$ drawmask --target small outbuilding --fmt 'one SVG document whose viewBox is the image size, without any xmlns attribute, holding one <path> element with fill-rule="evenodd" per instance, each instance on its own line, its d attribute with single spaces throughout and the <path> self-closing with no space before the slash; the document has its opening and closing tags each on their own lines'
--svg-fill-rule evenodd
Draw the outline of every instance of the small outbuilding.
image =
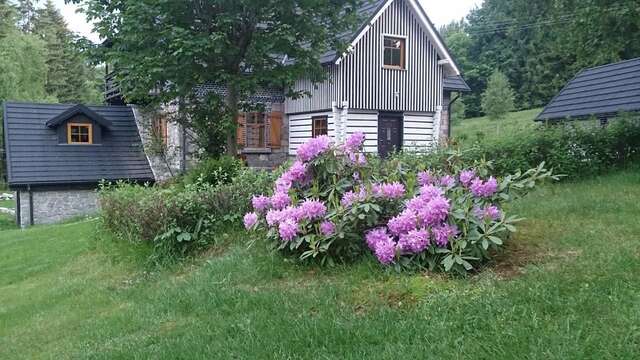
<svg viewBox="0 0 640 360">
<path fill-rule="evenodd" d="M 555 121 L 567 119 L 576 120 L 597 117 L 603 125 L 611 118 L 622 112 L 635 112 L 640 111 L 640 58 L 620 62 L 582 70 L 557 94 L 538 116 L 535 121 Z"/>
<path fill-rule="evenodd" d="M 154 182 L 154 176 L 144 151 L 132 108 L 125 106 L 95 106 L 6 102 L 4 106 L 4 127 L 7 164 L 7 178 L 10 189 L 16 192 L 16 221 L 23 227 L 30 225 L 54 223 L 71 218 L 90 214 L 98 210 L 97 186 L 102 181 L 128 180 L 135 182 Z"/>
</svg>

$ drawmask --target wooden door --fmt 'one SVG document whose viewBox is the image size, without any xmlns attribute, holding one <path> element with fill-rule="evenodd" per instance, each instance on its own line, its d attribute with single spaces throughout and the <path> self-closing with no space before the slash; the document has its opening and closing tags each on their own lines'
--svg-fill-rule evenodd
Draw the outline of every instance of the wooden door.
<svg viewBox="0 0 640 360">
<path fill-rule="evenodd" d="M 381 157 L 387 157 L 391 152 L 398 151 L 402 148 L 402 113 L 380 113 L 378 120 L 378 152 Z"/>
</svg>

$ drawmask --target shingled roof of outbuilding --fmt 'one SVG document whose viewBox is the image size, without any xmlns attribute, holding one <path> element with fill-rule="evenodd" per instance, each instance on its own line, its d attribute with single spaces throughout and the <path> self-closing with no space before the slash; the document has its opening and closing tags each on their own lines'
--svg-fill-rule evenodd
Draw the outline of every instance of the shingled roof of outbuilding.
<svg viewBox="0 0 640 360">
<path fill-rule="evenodd" d="M 47 122 L 60 116 L 71 109 L 81 109 L 74 105 L 21 103 L 15 102 L 5 102 L 4 107 L 5 146 L 7 158 L 8 185 L 15 187 L 30 185 L 54 185 L 95 184 L 102 180 L 154 181 L 154 177 L 147 158 L 144 152 L 132 109 L 125 106 L 88 106 L 89 114 L 95 113 L 108 127 L 103 127 L 101 134 L 102 140 L 100 144 L 86 145 L 74 145 L 60 144 L 57 129 L 47 126 Z"/>
<path fill-rule="evenodd" d="M 586 69 L 577 74 L 551 101 L 537 117 L 537 121 L 568 119 L 579 119 L 593 116 L 600 117 L 607 117 L 614 116 L 620 112 L 640 111 L 640 57 L 612 64 Z"/>
<path fill-rule="evenodd" d="M 443 83 L 443 87 L 445 91 L 471 92 L 471 90 L 465 80 L 460 76 L 451 76 L 449 77 L 445 77 Z"/>
</svg>

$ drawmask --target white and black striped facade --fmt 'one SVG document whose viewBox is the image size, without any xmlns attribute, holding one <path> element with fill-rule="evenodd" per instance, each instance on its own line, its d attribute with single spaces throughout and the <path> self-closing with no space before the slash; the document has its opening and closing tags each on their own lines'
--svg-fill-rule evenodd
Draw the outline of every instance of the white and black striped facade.
<svg viewBox="0 0 640 360">
<path fill-rule="evenodd" d="M 356 131 L 362 131 L 366 133 L 365 151 L 376 152 L 378 144 L 378 122 L 380 113 L 395 113 L 402 117 L 402 146 L 406 149 L 423 149 L 434 145 L 438 142 L 439 119 L 443 104 L 443 78 L 458 71 L 447 53 L 443 53 L 443 45 L 416 0 L 389 0 L 369 22 L 362 33 L 355 38 L 349 52 L 336 61 L 326 64 L 327 80 L 315 85 L 304 79 L 297 81 L 296 90 L 309 92 L 311 96 L 285 100 L 285 112 L 289 118 L 289 154 L 294 155 L 298 146 L 312 137 L 312 116 L 328 116 L 329 136 L 340 138 Z M 383 42 L 385 36 L 405 39 L 405 69 L 391 69 L 383 66 Z"/>
</svg>

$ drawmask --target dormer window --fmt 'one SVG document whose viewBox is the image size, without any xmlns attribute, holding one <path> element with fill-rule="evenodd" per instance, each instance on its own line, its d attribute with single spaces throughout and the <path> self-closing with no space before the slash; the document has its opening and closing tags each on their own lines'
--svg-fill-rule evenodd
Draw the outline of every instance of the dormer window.
<svg viewBox="0 0 640 360">
<path fill-rule="evenodd" d="M 384 67 L 388 68 L 399 69 L 405 69 L 406 49 L 406 39 L 401 37 L 385 36 L 384 38 L 383 61 Z"/>
<path fill-rule="evenodd" d="M 67 144 L 93 144 L 93 128 L 92 124 L 82 123 L 75 123 L 69 122 L 67 125 Z"/>
</svg>

